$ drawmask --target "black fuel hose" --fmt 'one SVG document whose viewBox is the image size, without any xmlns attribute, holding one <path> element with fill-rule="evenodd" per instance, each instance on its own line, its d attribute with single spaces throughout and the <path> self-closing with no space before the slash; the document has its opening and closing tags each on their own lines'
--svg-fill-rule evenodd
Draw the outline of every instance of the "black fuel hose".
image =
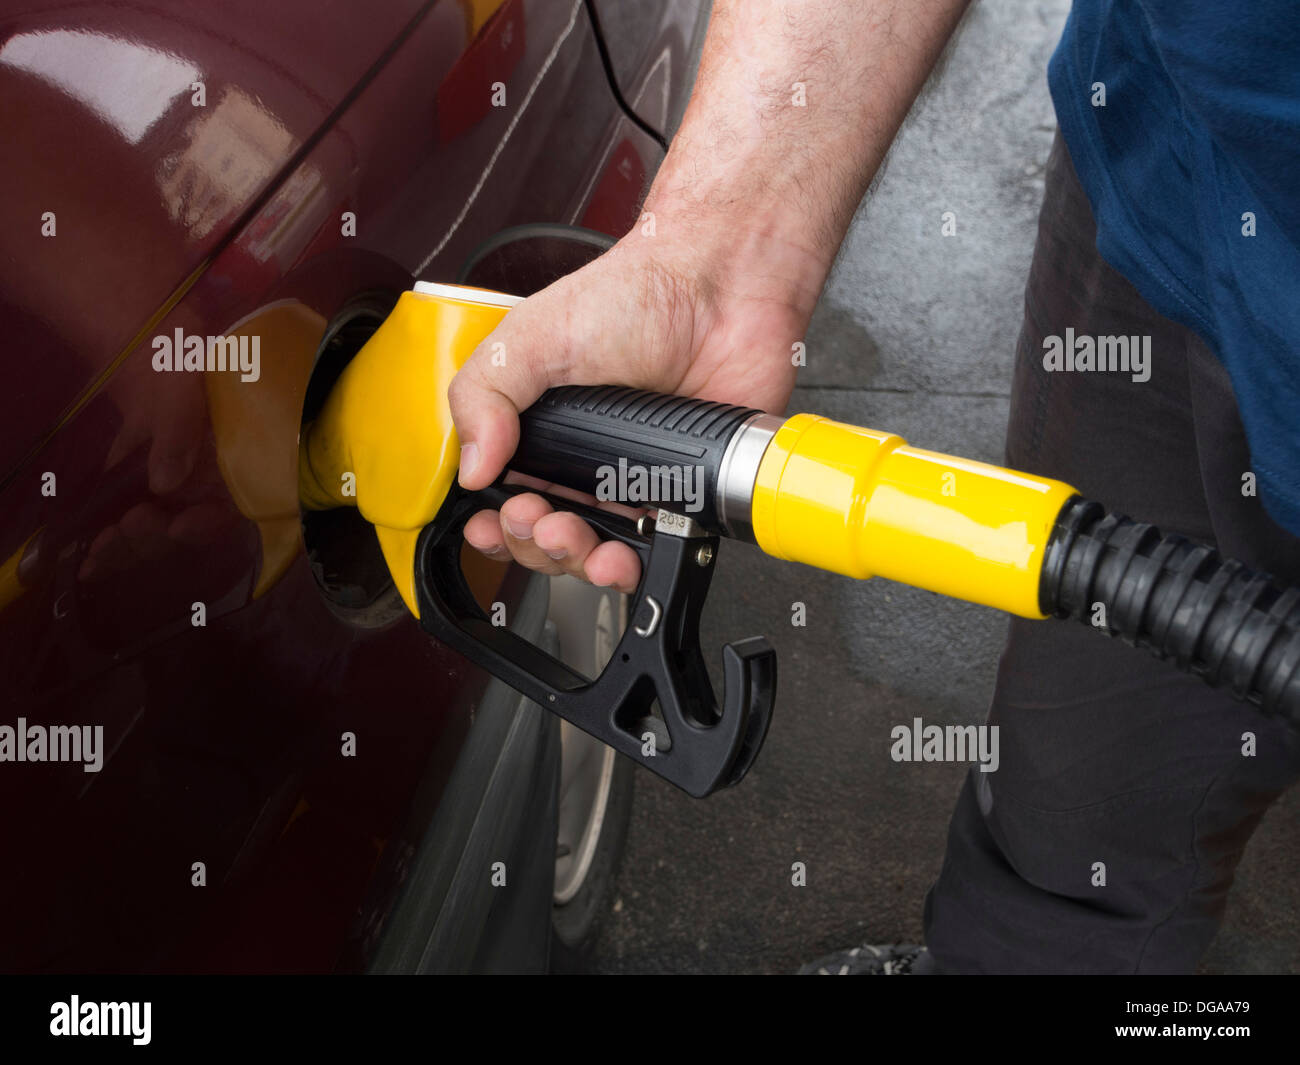
<svg viewBox="0 0 1300 1065">
<path fill-rule="evenodd" d="M 1300 588 L 1285 587 L 1208 547 L 1118 514 L 1107 514 L 1101 505 L 1075 496 L 1063 508 L 1050 538 L 1040 580 L 1040 606 L 1045 614 L 1078 620 L 1204 679 L 1209 685 L 1227 687 L 1237 697 L 1300 726 Z"/>
</svg>

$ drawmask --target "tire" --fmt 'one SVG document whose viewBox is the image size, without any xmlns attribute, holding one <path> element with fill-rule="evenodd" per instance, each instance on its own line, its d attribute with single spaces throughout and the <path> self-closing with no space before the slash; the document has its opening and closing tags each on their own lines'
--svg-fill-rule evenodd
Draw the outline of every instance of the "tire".
<svg viewBox="0 0 1300 1065">
<path fill-rule="evenodd" d="M 632 807 L 634 767 L 630 761 L 566 722 L 561 722 L 561 792 L 552 926 L 551 971 L 567 973 L 590 972 L 591 952 L 603 921 L 612 904 L 617 872 L 626 842 Z M 554 577 L 551 582 L 550 620 L 555 627 L 562 661 L 591 678 L 598 674 L 610 656 L 626 623 L 626 598 L 608 589 L 596 588 L 570 577 Z"/>
</svg>

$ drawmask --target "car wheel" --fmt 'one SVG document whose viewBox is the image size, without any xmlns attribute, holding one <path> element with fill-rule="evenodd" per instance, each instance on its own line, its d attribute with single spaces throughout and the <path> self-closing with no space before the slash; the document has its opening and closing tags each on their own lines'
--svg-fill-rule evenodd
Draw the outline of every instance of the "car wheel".
<svg viewBox="0 0 1300 1065">
<path fill-rule="evenodd" d="M 610 910 L 616 874 L 626 839 L 631 812 L 634 766 L 608 746 L 566 722 L 561 722 L 561 770 L 552 926 L 551 968 L 558 972 L 586 972 L 601 920 Z M 568 576 L 552 578 L 550 619 L 555 626 L 562 659 L 571 667 L 594 678 L 611 657 L 626 624 L 626 598 L 607 588 L 597 588 Z"/>
</svg>

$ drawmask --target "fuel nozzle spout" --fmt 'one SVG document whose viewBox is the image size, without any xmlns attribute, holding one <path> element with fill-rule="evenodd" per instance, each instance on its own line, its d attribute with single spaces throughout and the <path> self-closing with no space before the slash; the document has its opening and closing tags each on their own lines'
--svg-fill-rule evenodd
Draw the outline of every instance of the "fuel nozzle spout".
<svg viewBox="0 0 1300 1065">
<path fill-rule="evenodd" d="M 354 505 L 373 524 L 388 567 L 407 607 L 418 617 L 418 599 L 414 583 L 414 551 L 420 531 L 436 517 L 457 474 L 460 445 L 446 396 L 453 376 L 520 298 L 475 288 L 421 282 L 400 296 L 394 309 L 341 373 L 316 418 L 302 429 L 299 444 L 299 498 L 304 509 L 321 510 Z"/>
</svg>

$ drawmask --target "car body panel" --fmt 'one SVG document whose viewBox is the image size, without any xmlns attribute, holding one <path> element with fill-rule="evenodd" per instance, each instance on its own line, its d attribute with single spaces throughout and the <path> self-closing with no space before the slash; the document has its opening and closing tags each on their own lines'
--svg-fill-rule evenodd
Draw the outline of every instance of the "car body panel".
<svg viewBox="0 0 1300 1065">
<path fill-rule="evenodd" d="M 0 475 L 7 474 L 42 434 L 118 357 L 157 308 L 214 253 L 244 212 L 282 177 L 282 173 L 420 10 L 417 0 L 378 5 L 318 4 L 316 17 L 303 18 L 305 8 L 244 0 L 214 5 L 195 0 L 155 0 L 133 5 L 35 3 L 5 20 L 5 41 L 0 47 L 0 94 L 5 100 L 5 154 L 16 163 L 0 171 L 0 213 L 9 254 L 0 259 L 0 283 L 6 319 L 19 327 L 10 340 L 59 364 L 55 371 L 25 375 L 20 386 L 0 395 Z M 42 232 L 45 212 L 53 213 L 54 237 Z M 201 82 L 203 106 L 194 106 Z"/>
<path fill-rule="evenodd" d="M 421 5 L 239 5 L 38 6 L 6 24 L 9 43 L 31 33 L 89 33 L 159 52 L 157 69 L 180 78 L 173 61 L 201 71 L 208 90 L 204 109 L 177 95 L 149 125 L 128 107 L 119 115 L 27 70 L 7 71 L 0 44 L 0 78 L 23 83 L 18 111 L 31 158 L 4 177 L 5 254 L 6 379 L 22 384 L 1 399 L 0 560 L 0 724 L 102 726 L 104 768 L 87 774 L 80 764 L 0 764 L 0 802 L 28 813 L 0 825 L 0 850 L 21 858 L 0 871 L 0 906 L 24 918 L 0 940 L 0 971 L 317 971 L 367 968 L 427 835 L 487 687 L 486 676 L 426 637 L 408 614 L 380 626 L 364 625 L 325 602 L 304 549 L 296 495 L 297 432 L 313 364 L 332 320 L 360 293 L 398 294 L 418 278 L 449 281 L 478 245 L 505 228 L 535 221 L 586 222 L 619 234 L 630 226 L 660 149 L 616 108 L 580 0 Z M 245 337 L 259 342 L 259 373 L 158 371 L 158 338 Z M 514 610 L 525 587 L 504 568 L 478 559 L 478 581 Z M 55 237 L 34 237 L 46 203 L 59 219 Z M 507 107 L 467 102 L 503 83 Z M 532 877 L 534 896 L 549 899 L 549 884 Z M 546 754 L 547 728 L 530 733 Z M 537 840 L 538 823 L 513 828 Z"/>
</svg>

